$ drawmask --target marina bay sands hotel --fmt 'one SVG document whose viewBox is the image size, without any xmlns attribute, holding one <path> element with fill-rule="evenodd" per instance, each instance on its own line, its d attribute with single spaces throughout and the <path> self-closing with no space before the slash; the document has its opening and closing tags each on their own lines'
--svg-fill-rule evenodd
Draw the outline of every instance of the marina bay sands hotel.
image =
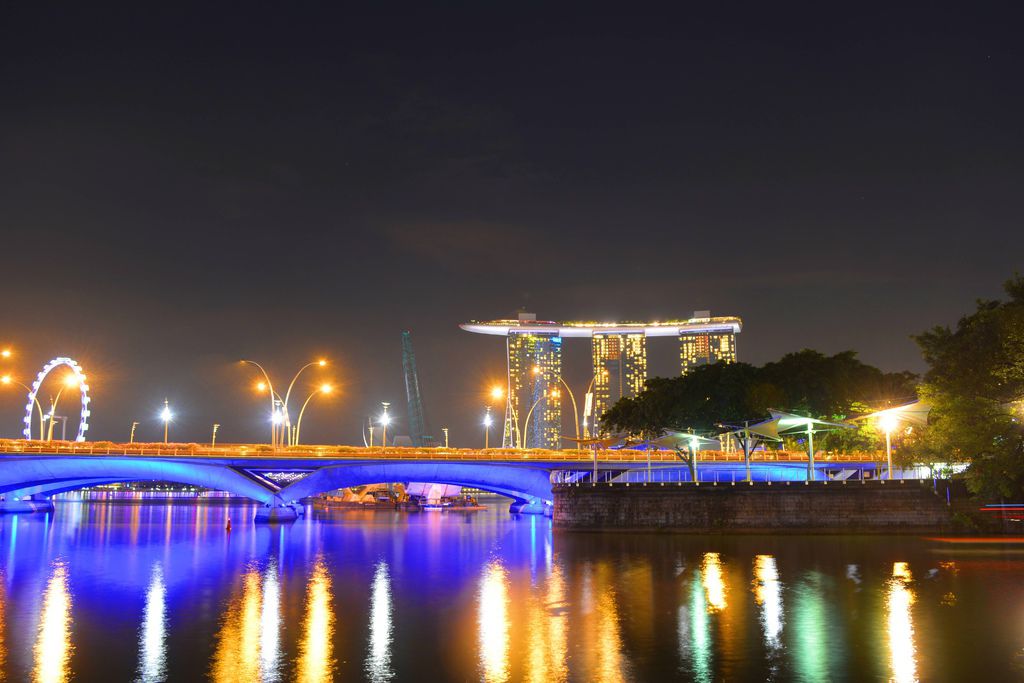
<svg viewBox="0 0 1024 683">
<path fill-rule="evenodd" d="M 516 320 L 475 321 L 459 325 L 465 331 L 505 337 L 507 349 L 507 383 L 502 447 L 557 448 L 568 446 L 562 443 L 561 391 L 568 388 L 562 380 L 562 343 L 565 338 L 591 338 L 593 378 L 586 391 L 583 406 L 576 406 L 572 391 L 573 407 L 582 423 L 582 434 L 597 434 L 600 417 L 619 398 L 636 395 L 643 389 L 647 378 L 647 338 L 652 337 L 677 337 L 679 341 L 681 372 L 685 374 L 698 365 L 736 361 L 736 335 L 741 331 L 742 323 L 738 317 L 711 317 L 709 311 L 697 311 L 691 319 L 662 322 L 625 322 L 607 323 L 538 321 L 533 313 L 520 313 Z"/>
</svg>

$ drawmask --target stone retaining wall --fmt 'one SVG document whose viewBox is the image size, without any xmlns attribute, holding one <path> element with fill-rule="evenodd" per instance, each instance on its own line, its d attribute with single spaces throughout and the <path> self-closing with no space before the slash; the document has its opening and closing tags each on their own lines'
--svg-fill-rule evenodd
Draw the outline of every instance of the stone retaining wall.
<svg viewBox="0 0 1024 683">
<path fill-rule="evenodd" d="M 926 482 L 835 482 L 752 484 L 664 484 L 563 485 L 554 487 L 553 526 L 563 529 L 608 530 L 648 529 L 695 533 L 817 532 L 846 533 L 906 532 L 913 533 L 945 531 L 951 528 L 951 514 L 945 500 L 945 483 L 940 482 L 936 493 L 930 480 Z"/>
</svg>

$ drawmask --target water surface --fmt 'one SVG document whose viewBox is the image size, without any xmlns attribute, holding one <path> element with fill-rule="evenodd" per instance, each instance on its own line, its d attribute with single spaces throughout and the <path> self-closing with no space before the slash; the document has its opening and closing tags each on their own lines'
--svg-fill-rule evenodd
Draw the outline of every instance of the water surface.
<svg viewBox="0 0 1024 683">
<path fill-rule="evenodd" d="M 403 513 L 375 511 L 316 514 L 284 526 L 253 526 L 251 506 L 162 502 L 128 504 L 64 501 L 53 514 L 0 516 L 0 670 L 9 681 L 386 681 L 949 680 L 1024 680 L 1024 555 L 1013 546 L 954 545 L 912 537 L 785 537 L 554 533 L 545 517 L 508 515 L 504 504 L 480 513 Z"/>
</svg>

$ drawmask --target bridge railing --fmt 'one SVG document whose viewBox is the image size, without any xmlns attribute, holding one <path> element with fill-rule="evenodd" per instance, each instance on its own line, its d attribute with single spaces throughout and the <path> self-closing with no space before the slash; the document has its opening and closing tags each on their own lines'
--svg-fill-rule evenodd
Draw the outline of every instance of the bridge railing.
<svg viewBox="0 0 1024 683">
<path fill-rule="evenodd" d="M 0 439 L 0 451 L 4 454 L 72 455 L 79 456 L 95 455 L 157 457 L 281 458 L 299 458 L 429 460 L 536 461 L 592 461 L 596 455 L 593 450 L 575 449 L 555 450 L 410 448 L 402 447 L 373 448 L 331 445 L 276 448 L 261 444 L 230 444 L 219 446 L 190 443 L 134 443 L 49 441 Z M 597 460 L 607 462 L 625 462 L 684 463 L 672 450 L 609 450 L 597 450 Z M 815 460 L 821 462 L 870 462 L 884 460 L 884 454 L 879 452 L 837 453 L 820 452 L 815 454 Z M 764 450 L 753 453 L 752 462 L 806 462 L 807 454 L 803 451 Z M 702 451 L 698 453 L 698 461 L 727 462 L 743 462 L 742 452 Z"/>
</svg>

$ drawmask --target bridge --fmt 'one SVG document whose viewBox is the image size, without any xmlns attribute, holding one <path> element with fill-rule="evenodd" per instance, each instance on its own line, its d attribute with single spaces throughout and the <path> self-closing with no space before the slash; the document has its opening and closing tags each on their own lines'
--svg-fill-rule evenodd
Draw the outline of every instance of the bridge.
<svg viewBox="0 0 1024 683">
<path fill-rule="evenodd" d="M 551 514 L 553 484 L 632 482 L 640 484 L 693 483 L 692 470 L 673 450 L 568 450 L 470 449 L 316 446 L 279 448 L 263 445 L 231 445 L 212 447 L 199 444 L 117 444 L 109 442 L 45 442 L 25 440 L 2 440 L 0 446 L 0 510 L 21 512 L 51 508 L 49 496 L 90 486 L 143 481 L 165 481 L 225 491 L 263 504 L 255 521 L 274 521 L 294 518 L 301 500 L 335 489 L 369 484 L 415 481 L 459 485 L 493 492 L 512 498 L 511 512 Z M 766 451 L 754 453 L 749 466 L 751 481 L 805 481 L 807 474 L 807 452 Z M 701 450 L 698 454 L 697 482 L 744 482 L 748 476 L 743 454 Z M 875 472 L 879 454 L 814 455 L 814 479 L 846 478 Z"/>
</svg>

